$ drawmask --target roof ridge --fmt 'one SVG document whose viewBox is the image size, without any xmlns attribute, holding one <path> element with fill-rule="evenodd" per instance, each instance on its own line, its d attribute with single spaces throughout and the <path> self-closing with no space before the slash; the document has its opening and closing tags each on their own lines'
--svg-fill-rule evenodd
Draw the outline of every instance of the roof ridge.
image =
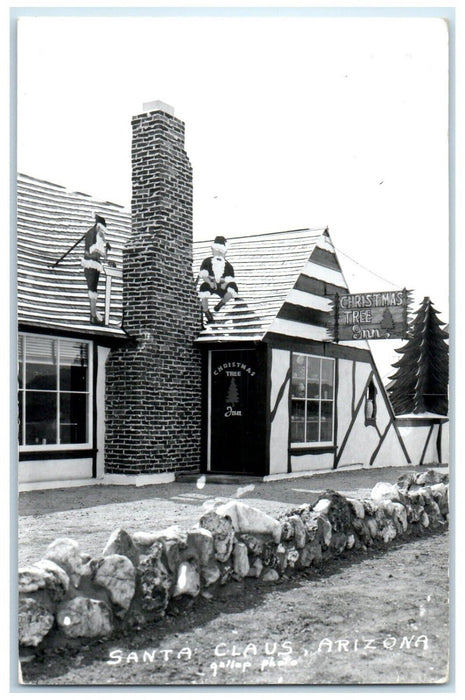
<svg viewBox="0 0 465 700">
<path fill-rule="evenodd" d="M 266 232 L 264 233 L 250 233 L 236 234 L 229 235 L 228 240 L 236 240 L 242 238 L 250 239 L 251 238 L 260 236 L 261 237 L 266 236 L 286 234 L 297 233 L 302 233 L 306 232 L 309 233 L 321 231 L 322 233 L 327 227 L 323 227 L 312 228 L 308 228 L 308 227 L 296 229 Z M 211 242 L 212 238 L 211 236 L 207 238 L 202 238 L 194 239 L 193 244 L 200 243 Z"/>
<path fill-rule="evenodd" d="M 130 207 L 111 201 L 97 198 L 90 194 L 78 190 L 74 190 L 66 186 L 64 186 L 54 182 L 26 174 L 27 173 L 18 172 L 18 178 L 22 178 L 46 185 L 50 186 L 70 195 L 74 195 L 88 199 L 93 205 L 105 205 L 118 208 L 130 215 L 131 211 Z"/>
</svg>

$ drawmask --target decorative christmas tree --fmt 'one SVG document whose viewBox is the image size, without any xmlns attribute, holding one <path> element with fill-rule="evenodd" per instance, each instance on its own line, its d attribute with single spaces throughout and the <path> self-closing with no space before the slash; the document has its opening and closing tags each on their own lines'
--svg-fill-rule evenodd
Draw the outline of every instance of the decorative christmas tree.
<svg viewBox="0 0 465 700">
<path fill-rule="evenodd" d="M 429 412 L 444 415 L 448 414 L 448 378 L 449 350 L 446 341 L 448 334 L 440 328 L 446 324 L 438 320 L 438 315 L 429 298 L 425 297 L 410 327 L 410 338 L 404 346 L 395 351 L 402 355 L 401 359 L 392 366 L 398 371 L 389 378 L 393 381 L 388 390 L 395 413 L 399 415 L 411 413 L 418 414 Z"/>
<path fill-rule="evenodd" d="M 391 311 L 387 308 L 385 308 L 380 326 L 381 328 L 386 331 L 386 337 L 390 337 L 389 331 L 394 329 L 395 326 Z"/>
<path fill-rule="evenodd" d="M 230 404 L 234 405 L 239 402 L 239 395 L 237 386 L 234 377 L 231 381 L 227 394 L 226 401 L 227 404 Z"/>
</svg>

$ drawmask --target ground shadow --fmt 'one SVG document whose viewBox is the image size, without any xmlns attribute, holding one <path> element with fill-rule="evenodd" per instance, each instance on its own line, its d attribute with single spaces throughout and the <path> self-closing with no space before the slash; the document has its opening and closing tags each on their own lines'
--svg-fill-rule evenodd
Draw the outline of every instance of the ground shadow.
<svg viewBox="0 0 465 700">
<path fill-rule="evenodd" d="M 175 482 L 138 487 L 132 486 L 116 486 L 96 484 L 91 486 L 25 492 L 19 493 L 18 508 L 18 516 L 39 516 L 49 513 L 78 510 L 118 503 L 128 503 L 147 500 L 180 501 L 184 499 L 191 503 L 201 505 L 203 496 L 205 501 L 211 498 L 240 498 L 246 500 L 271 500 L 293 505 L 307 503 L 315 499 L 318 493 L 327 489 L 351 491 L 359 489 L 369 489 L 381 481 L 392 483 L 400 476 L 410 471 L 424 471 L 431 467 L 414 466 L 410 467 L 381 467 L 370 469 L 348 470 L 340 469 L 330 472 L 274 481 L 248 483 L 243 479 L 235 483 L 206 483 L 200 488 L 194 483 Z M 246 491 L 243 487 L 249 487 L 251 491 Z"/>
</svg>

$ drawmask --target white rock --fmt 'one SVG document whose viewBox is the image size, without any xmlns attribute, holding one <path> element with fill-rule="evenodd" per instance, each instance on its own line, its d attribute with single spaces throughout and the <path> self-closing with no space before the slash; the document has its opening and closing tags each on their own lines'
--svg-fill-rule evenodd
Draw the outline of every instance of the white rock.
<svg viewBox="0 0 465 700">
<path fill-rule="evenodd" d="M 386 543 L 391 541 L 397 536 L 397 532 L 392 522 L 388 522 L 385 526 L 380 533 L 384 542 Z"/>
<path fill-rule="evenodd" d="M 214 537 L 214 544 L 215 558 L 219 561 L 223 563 L 227 561 L 231 555 L 234 543 L 234 531 L 231 531 L 230 535 L 224 538 Z"/>
<path fill-rule="evenodd" d="M 278 580 L 279 580 L 279 576 L 278 572 L 274 569 L 268 569 L 262 577 L 262 580 L 266 582 L 274 582 Z"/>
<path fill-rule="evenodd" d="M 103 557 L 107 556 L 111 554 L 117 554 L 125 556 L 136 566 L 139 564 L 139 554 L 138 550 L 129 534 L 123 528 L 119 528 L 114 530 L 111 534 L 103 551 Z"/>
<path fill-rule="evenodd" d="M 202 580 L 207 587 L 215 583 L 219 580 L 221 573 L 219 568 L 217 564 L 211 564 L 205 567 L 202 567 L 201 572 Z"/>
<path fill-rule="evenodd" d="M 418 490 L 421 495 L 425 504 L 430 504 L 433 500 L 432 492 L 430 486 L 423 486 Z"/>
<path fill-rule="evenodd" d="M 211 532 L 205 528 L 197 527 L 190 529 L 187 533 L 187 541 L 188 547 L 193 549 L 197 554 L 199 562 L 201 566 L 206 566 L 208 565 L 213 554 L 214 547 L 213 540 L 213 536 Z"/>
<path fill-rule="evenodd" d="M 430 521 L 428 514 L 424 511 L 421 516 L 420 521 L 421 525 L 426 528 L 429 527 Z"/>
<path fill-rule="evenodd" d="M 321 498 L 313 507 L 313 511 L 324 514 L 325 516 L 329 512 L 331 505 L 331 500 L 326 498 Z"/>
<path fill-rule="evenodd" d="M 294 538 L 295 546 L 300 549 L 304 547 L 306 543 L 307 536 L 305 527 L 302 520 L 299 515 L 295 514 L 289 517 L 289 521 L 292 522 L 294 530 Z"/>
<path fill-rule="evenodd" d="M 392 503 L 394 510 L 393 516 L 395 520 L 399 523 L 401 528 L 403 532 L 406 532 L 408 525 L 406 508 L 403 504 L 396 502 Z"/>
<path fill-rule="evenodd" d="M 398 487 L 394 484 L 383 482 L 378 482 L 373 488 L 371 492 L 371 499 L 375 500 L 398 500 L 400 496 Z"/>
<path fill-rule="evenodd" d="M 47 559 L 43 559 L 36 563 L 36 567 L 43 569 L 53 577 L 54 581 L 53 585 L 54 593 L 52 596 L 55 600 L 61 599 L 68 591 L 70 583 L 70 578 L 64 569 L 55 562 Z"/>
<path fill-rule="evenodd" d="M 365 522 L 368 528 L 370 535 L 373 539 L 377 537 L 378 535 L 378 528 L 377 523 L 375 518 L 371 517 L 365 519 Z"/>
<path fill-rule="evenodd" d="M 19 570 L 18 593 L 29 593 L 40 589 L 44 589 L 49 591 L 53 600 L 60 600 L 65 596 L 69 588 L 69 578 L 66 572 L 59 565 L 52 561 L 43 559 L 32 566 L 22 567 Z"/>
<path fill-rule="evenodd" d="M 323 533 L 324 543 L 327 547 L 330 545 L 332 537 L 332 527 L 330 522 L 324 513 L 319 513 L 318 519 L 322 527 Z"/>
<path fill-rule="evenodd" d="M 157 539 L 157 534 L 142 531 L 138 531 L 132 535 L 132 539 L 135 544 L 142 547 L 150 547 Z"/>
<path fill-rule="evenodd" d="M 441 514 L 448 514 L 448 486 L 443 483 L 438 483 L 430 486 L 432 496 L 435 500 L 440 508 Z"/>
<path fill-rule="evenodd" d="M 214 551 L 216 559 L 221 562 L 226 562 L 229 558 L 231 554 L 234 542 L 234 529 L 230 515 L 224 515 L 220 514 L 215 511 L 207 511 L 201 518 L 199 524 L 201 528 L 206 528 L 212 533 L 214 546 Z"/>
<path fill-rule="evenodd" d="M 444 483 L 437 483 L 439 484 L 434 484 L 430 486 L 431 493 L 436 495 L 443 496 L 447 496 L 448 492 L 448 485 Z"/>
<path fill-rule="evenodd" d="M 354 547 L 355 541 L 355 537 L 353 534 L 349 534 L 347 538 L 346 548 L 348 549 L 352 549 Z"/>
<path fill-rule="evenodd" d="M 281 520 L 282 530 L 281 537 L 282 541 L 288 541 L 294 538 L 294 527 L 290 518 L 291 516 L 288 515 Z"/>
<path fill-rule="evenodd" d="M 132 535 L 132 540 L 136 545 L 146 547 L 151 546 L 158 541 L 175 541 L 185 545 L 187 540 L 187 534 L 178 526 L 172 526 L 159 530 L 151 532 L 138 531 Z"/>
<path fill-rule="evenodd" d="M 18 571 L 18 591 L 22 594 L 28 593 L 45 588 L 46 582 L 49 578 L 46 572 L 42 569 L 40 569 L 34 565 L 27 565 L 29 566 L 20 567 Z"/>
<path fill-rule="evenodd" d="M 247 546 L 241 542 L 235 542 L 233 549 L 233 564 L 234 572 L 241 577 L 245 577 L 250 569 Z"/>
<path fill-rule="evenodd" d="M 224 568 L 224 569 L 221 575 L 220 581 L 220 585 L 225 585 L 230 581 L 233 576 L 234 572 L 233 573 L 232 569 L 229 565 Z"/>
<path fill-rule="evenodd" d="M 50 611 L 33 598 L 26 597 L 19 600 L 18 611 L 18 631 L 19 643 L 26 646 L 37 646 L 48 633 L 53 625 L 54 621 L 54 616 Z"/>
<path fill-rule="evenodd" d="M 378 502 L 378 511 L 381 517 L 386 516 L 392 518 L 395 509 L 394 508 L 395 503 L 392 500 L 383 499 Z"/>
<path fill-rule="evenodd" d="M 241 501 L 229 501 L 215 509 L 218 514 L 224 516 L 228 515 L 231 519 L 235 531 L 239 533 L 252 534 L 270 535 L 276 543 L 280 543 L 282 527 L 280 522 L 260 510 L 250 506 Z"/>
<path fill-rule="evenodd" d="M 156 538 L 163 540 L 170 540 L 176 541 L 183 545 L 187 544 L 187 532 L 177 525 L 174 525 L 155 532 Z"/>
<path fill-rule="evenodd" d="M 171 574 L 161 560 L 162 547 L 161 543 L 155 543 L 149 554 L 142 556 L 138 569 L 139 575 L 139 588 L 144 610 L 157 611 L 164 611 L 168 603 L 169 596 L 169 592 L 173 584 L 173 579 Z"/>
<path fill-rule="evenodd" d="M 441 482 L 442 477 L 440 473 L 439 473 L 433 469 L 430 469 L 425 472 L 417 473 L 416 478 L 416 484 L 432 484 Z"/>
<path fill-rule="evenodd" d="M 200 576 L 198 568 L 193 562 L 187 561 L 182 561 L 178 568 L 176 584 L 173 593 L 173 597 L 177 597 L 181 595 L 188 595 L 195 597 L 199 594 L 200 588 Z"/>
<path fill-rule="evenodd" d="M 74 586 L 78 587 L 83 570 L 82 558 L 78 544 L 75 540 L 68 538 L 58 538 L 47 547 L 45 559 L 50 560 L 60 565 L 68 574 Z"/>
<path fill-rule="evenodd" d="M 248 574 L 247 572 L 247 577 L 250 577 L 259 578 L 262 572 L 263 568 L 263 564 L 260 558 L 258 556 L 253 562 L 249 569 Z"/>
<path fill-rule="evenodd" d="M 347 500 L 351 505 L 357 518 L 361 520 L 363 520 L 365 516 L 365 509 L 362 502 L 357 499 L 355 499 L 347 498 Z"/>
<path fill-rule="evenodd" d="M 440 509 L 437 503 L 433 500 L 431 500 L 431 501 L 428 505 L 428 509 L 430 513 L 434 516 L 440 516 Z"/>
<path fill-rule="evenodd" d="M 102 637 L 111 633 L 113 628 L 111 618 L 111 612 L 108 606 L 102 601 L 84 597 L 77 597 L 61 603 L 57 611 L 57 621 L 58 625 L 65 635 L 70 638 L 87 637 L 91 638 Z"/>
<path fill-rule="evenodd" d="M 419 504 L 412 504 L 411 507 L 411 512 L 410 521 L 413 522 L 419 522 L 424 511 L 424 506 Z"/>
<path fill-rule="evenodd" d="M 125 610 L 129 608 L 135 592 L 135 567 L 127 556 L 116 554 L 110 554 L 102 559 L 95 573 L 94 581 L 109 591 L 111 601 Z"/>
</svg>

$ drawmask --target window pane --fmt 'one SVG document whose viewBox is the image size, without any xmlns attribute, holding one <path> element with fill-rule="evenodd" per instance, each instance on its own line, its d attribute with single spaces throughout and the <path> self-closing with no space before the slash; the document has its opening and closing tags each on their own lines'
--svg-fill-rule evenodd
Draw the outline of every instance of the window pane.
<svg viewBox="0 0 465 700">
<path fill-rule="evenodd" d="M 26 445 L 39 444 L 56 444 L 57 439 L 56 428 L 57 394 L 52 392 L 26 391 Z"/>
<path fill-rule="evenodd" d="M 26 366 L 26 388 L 28 389 L 57 390 L 57 372 L 56 367 L 51 364 L 39 363 L 28 363 Z"/>
<path fill-rule="evenodd" d="M 319 442 L 319 401 L 307 401 L 307 431 L 306 442 Z"/>
<path fill-rule="evenodd" d="M 292 396 L 303 398 L 305 397 L 305 387 L 306 365 L 306 357 L 301 355 L 293 355 L 292 360 Z"/>
<path fill-rule="evenodd" d="M 26 358 L 27 362 L 37 363 L 44 362 L 56 364 L 57 348 L 57 341 L 54 339 L 42 336 L 27 335 L 26 340 Z"/>
<path fill-rule="evenodd" d="M 57 386 L 57 341 L 52 339 L 30 335 L 26 337 L 26 388 L 31 389 L 41 389 L 56 390 Z"/>
<path fill-rule="evenodd" d="M 333 401 L 321 401 L 321 432 L 320 441 L 332 441 L 333 408 Z"/>
<path fill-rule="evenodd" d="M 24 444 L 23 443 L 23 393 L 21 390 L 18 394 L 18 440 L 20 445 Z"/>
<path fill-rule="evenodd" d="M 320 358 L 309 357 L 308 360 L 307 391 L 307 398 L 319 398 L 320 392 Z"/>
<path fill-rule="evenodd" d="M 332 360 L 328 360 L 322 359 L 322 371 L 321 394 L 322 399 L 333 399 L 333 373 L 334 363 Z"/>
<path fill-rule="evenodd" d="M 294 354 L 292 358 L 292 392 L 291 413 L 291 441 L 296 442 L 312 443 L 325 442 L 331 442 L 333 438 L 333 430 L 334 368 L 335 364 L 333 359 L 301 354 Z M 306 401 L 296 401 L 301 397 Z M 301 427 L 304 422 L 304 429 Z"/>
<path fill-rule="evenodd" d="M 65 444 L 87 443 L 87 402 L 88 398 L 86 394 L 79 394 L 64 392 L 60 394 L 60 443 Z"/>
<path fill-rule="evenodd" d="M 23 364 L 24 356 L 23 358 L 24 350 L 24 341 L 23 336 L 19 335 L 18 338 L 18 383 L 19 389 L 23 387 Z"/>
<path fill-rule="evenodd" d="M 71 391 L 87 391 L 88 387 L 87 383 L 88 379 L 88 345 L 84 343 L 60 340 L 60 390 Z"/>
<path fill-rule="evenodd" d="M 304 380 L 294 379 L 293 378 L 292 385 L 292 397 L 297 398 L 305 398 L 305 384 Z"/>
<path fill-rule="evenodd" d="M 291 403 L 291 442 L 305 442 L 305 401 L 293 400 Z"/>
</svg>

